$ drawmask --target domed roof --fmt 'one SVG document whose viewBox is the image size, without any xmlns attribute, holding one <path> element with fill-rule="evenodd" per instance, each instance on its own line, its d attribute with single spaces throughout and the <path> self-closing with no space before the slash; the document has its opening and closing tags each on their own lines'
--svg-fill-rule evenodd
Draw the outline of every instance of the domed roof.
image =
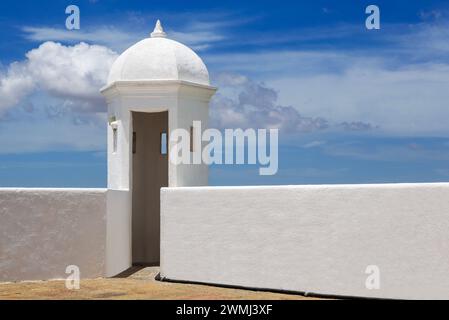
<svg viewBox="0 0 449 320">
<path fill-rule="evenodd" d="M 205 65 L 201 59 L 196 53 L 186 46 L 174 40 L 167 39 L 159 20 L 158 20 L 153 33 L 151 33 L 151 38 L 144 39 L 129 48 L 118 57 L 114 63 L 109 74 L 108 81 L 108 85 L 118 81 L 169 80 L 181 80 L 204 85 L 210 85 L 208 71 Z"/>
</svg>

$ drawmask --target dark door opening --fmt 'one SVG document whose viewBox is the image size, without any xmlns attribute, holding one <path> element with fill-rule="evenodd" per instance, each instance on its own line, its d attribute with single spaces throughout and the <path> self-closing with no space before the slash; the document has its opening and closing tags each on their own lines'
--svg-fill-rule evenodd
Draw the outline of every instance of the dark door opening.
<svg viewBox="0 0 449 320">
<path fill-rule="evenodd" d="M 160 259 L 160 188 L 168 186 L 168 152 L 162 152 L 168 148 L 161 145 L 167 143 L 168 123 L 168 112 L 151 113 L 133 112 L 133 132 L 132 145 L 133 161 L 132 165 L 133 171 L 132 175 L 133 179 L 132 188 L 132 260 L 134 265 L 159 265 Z"/>
</svg>

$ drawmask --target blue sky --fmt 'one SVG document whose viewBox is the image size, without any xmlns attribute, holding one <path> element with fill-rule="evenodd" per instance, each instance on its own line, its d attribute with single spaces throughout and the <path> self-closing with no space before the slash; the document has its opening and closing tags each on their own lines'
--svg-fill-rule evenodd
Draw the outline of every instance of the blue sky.
<svg viewBox="0 0 449 320">
<path fill-rule="evenodd" d="M 220 88 L 211 106 L 212 123 L 218 127 L 265 127 L 273 124 L 272 113 L 280 130 L 279 173 L 271 177 L 259 177 L 255 166 L 215 166 L 211 167 L 210 182 L 214 185 L 411 182 L 447 181 L 449 177 L 449 22 L 449 5 L 444 1 L 224 1 L 10 1 L 0 1 L 0 186 L 83 187 L 102 187 L 106 185 L 105 124 L 105 104 L 97 90 L 104 84 L 109 66 L 122 51 L 151 32 L 156 19 L 161 19 L 169 36 L 192 47 L 207 63 L 213 84 Z M 65 29 L 65 7 L 71 4 L 79 5 L 81 12 L 81 29 L 73 32 Z M 370 4 L 379 5 L 381 13 L 381 30 L 365 29 L 365 8 Z"/>
</svg>

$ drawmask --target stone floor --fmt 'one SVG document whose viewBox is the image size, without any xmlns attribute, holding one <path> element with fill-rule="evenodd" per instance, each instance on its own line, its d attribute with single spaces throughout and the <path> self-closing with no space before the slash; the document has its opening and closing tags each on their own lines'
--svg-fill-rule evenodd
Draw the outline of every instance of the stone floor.
<svg viewBox="0 0 449 320">
<path fill-rule="evenodd" d="M 225 288 L 204 285 L 161 282 L 154 280 L 159 271 L 159 267 L 149 267 L 143 268 L 135 267 L 115 278 L 105 278 L 86 280 L 81 280 L 80 286 L 80 290 L 69 290 L 65 288 L 65 281 L 58 280 L 9 283 L 0 283 L 0 299 L 150 299 L 155 299 L 162 300 L 166 299 L 175 300 L 181 299 L 192 300 L 196 299 L 251 300 L 253 299 L 270 300 L 282 299 L 291 300 L 314 299 L 300 295 L 284 294 L 267 292 Z"/>
</svg>

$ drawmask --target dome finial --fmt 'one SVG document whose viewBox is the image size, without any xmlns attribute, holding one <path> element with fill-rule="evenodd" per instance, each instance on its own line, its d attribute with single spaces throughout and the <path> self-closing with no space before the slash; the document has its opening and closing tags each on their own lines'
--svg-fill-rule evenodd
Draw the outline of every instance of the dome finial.
<svg viewBox="0 0 449 320">
<path fill-rule="evenodd" d="M 166 33 L 164 31 L 161 23 L 159 19 L 158 19 L 155 26 L 154 30 L 151 34 L 151 37 L 154 38 L 160 37 L 164 38 L 166 37 Z"/>
</svg>

